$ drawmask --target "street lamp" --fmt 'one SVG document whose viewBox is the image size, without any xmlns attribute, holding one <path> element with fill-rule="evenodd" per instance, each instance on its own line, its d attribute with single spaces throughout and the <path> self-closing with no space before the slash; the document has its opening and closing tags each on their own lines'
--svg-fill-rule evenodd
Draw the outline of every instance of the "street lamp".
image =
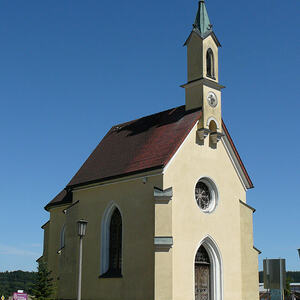
<svg viewBox="0 0 300 300">
<path fill-rule="evenodd" d="M 88 221 L 80 219 L 82 220 L 77 221 L 78 228 L 79 244 L 79 265 L 78 284 L 78 288 L 77 299 L 80 300 L 81 300 L 81 290 L 82 272 L 82 249 L 83 237 L 84 237 L 86 233 L 87 222 Z"/>
<path fill-rule="evenodd" d="M 298 250 L 297 248 L 299 256 L 300 259 L 300 248 Z"/>
</svg>

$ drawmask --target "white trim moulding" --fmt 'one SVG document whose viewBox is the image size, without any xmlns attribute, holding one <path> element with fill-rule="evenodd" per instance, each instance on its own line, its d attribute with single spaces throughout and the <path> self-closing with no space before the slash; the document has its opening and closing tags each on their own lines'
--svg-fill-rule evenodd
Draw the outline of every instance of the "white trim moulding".
<svg viewBox="0 0 300 300">
<path fill-rule="evenodd" d="M 240 165 L 236 156 L 230 144 L 228 139 L 225 134 L 225 136 L 221 139 L 225 149 L 232 163 L 241 182 L 243 186 L 245 191 L 247 191 L 250 187 Z"/>
</svg>

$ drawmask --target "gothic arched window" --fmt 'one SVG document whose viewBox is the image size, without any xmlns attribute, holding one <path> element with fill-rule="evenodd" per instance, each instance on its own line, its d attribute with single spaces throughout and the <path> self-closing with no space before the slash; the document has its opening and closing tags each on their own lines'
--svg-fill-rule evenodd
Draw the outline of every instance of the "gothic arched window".
<svg viewBox="0 0 300 300">
<path fill-rule="evenodd" d="M 121 276 L 122 253 L 122 220 L 121 215 L 118 209 L 116 207 L 111 217 L 109 231 L 109 263 L 108 270 L 106 274 L 106 275 L 111 276 Z"/>
<path fill-rule="evenodd" d="M 213 51 L 209 48 L 206 55 L 206 60 L 207 72 L 207 76 L 212 78 L 215 79 L 214 66 L 214 58 Z"/>
</svg>

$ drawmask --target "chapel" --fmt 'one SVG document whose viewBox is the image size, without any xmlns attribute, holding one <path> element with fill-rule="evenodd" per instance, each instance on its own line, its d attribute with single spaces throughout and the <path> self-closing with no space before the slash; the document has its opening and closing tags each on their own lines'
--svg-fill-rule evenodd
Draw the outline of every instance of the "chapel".
<svg viewBox="0 0 300 300">
<path fill-rule="evenodd" d="M 185 89 L 185 101 L 184 105 L 114 126 L 109 131 L 66 186 L 45 208 L 50 214 L 49 221 L 42 226 L 44 230 L 44 246 L 42 258 L 47 262 L 56 286 L 54 298 L 64 300 L 77 299 L 79 256 L 79 238 L 76 224 L 80 220 L 88 221 L 83 243 L 81 296 L 85 300 L 258 300 L 258 251 L 253 244 L 253 214 L 256 210 L 247 204 L 246 193 L 253 185 L 222 117 L 222 86 L 219 82 L 219 69 L 218 52 L 221 45 L 214 31 L 207 12 L 204 0 L 200 0 L 192 29 L 185 43 L 187 51 L 187 82 L 181 86 Z"/>
</svg>

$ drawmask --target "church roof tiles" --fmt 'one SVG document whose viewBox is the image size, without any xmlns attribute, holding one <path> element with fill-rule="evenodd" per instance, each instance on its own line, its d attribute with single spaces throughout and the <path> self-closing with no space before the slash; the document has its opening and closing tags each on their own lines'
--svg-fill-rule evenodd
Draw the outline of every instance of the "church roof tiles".
<svg viewBox="0 0 300 300">
<path fill-rule="evenodd" d="M 160 168 L 164 167 L 181 144 L 191 129 L 200 118 L 201 110 L 185 111 L 185 106 L 181 106 L 176 108 L 171 109 L 112 127 L 66 187 L 70 187 L 111 179 L 117 177 Z"/>
<path fill-rule="evenodd" d="M 73 188 L 79 186 L 113 179 L 138 173 L 164 168 L 173 156 L 193 127 L 200 118 L 202 111 L 201 109 L 186 111 L 184 105 L 179 107 L 171 109 L 115 126 L 112 127 L 71 180 L 63 191 L 58 194 L 51 202 L 46 205 L 45 209 L 58 205 L 70 203 L 72 200 L 69 191 Z M 253 187 L 251 181 L 225 126 L 223 125 L 224 132 L 228 138 L 241 165 L 244 173 L 251 187 Z"/>
</svg>

